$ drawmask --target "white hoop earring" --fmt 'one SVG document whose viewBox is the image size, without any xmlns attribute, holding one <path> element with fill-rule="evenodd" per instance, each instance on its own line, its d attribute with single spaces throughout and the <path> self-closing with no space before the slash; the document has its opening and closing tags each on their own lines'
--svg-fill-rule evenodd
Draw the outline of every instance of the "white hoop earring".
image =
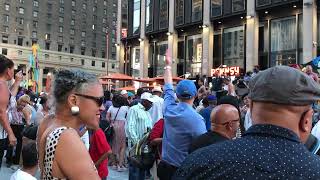
<svg viewBox="0 0 320 180">
<path fill-rule="evenodd" d="M 78 115 L 80 111 L 80 110 L 78 106 L 75 106 L 71 107 L 71 112 L 73 116 Z"/>
</svg>

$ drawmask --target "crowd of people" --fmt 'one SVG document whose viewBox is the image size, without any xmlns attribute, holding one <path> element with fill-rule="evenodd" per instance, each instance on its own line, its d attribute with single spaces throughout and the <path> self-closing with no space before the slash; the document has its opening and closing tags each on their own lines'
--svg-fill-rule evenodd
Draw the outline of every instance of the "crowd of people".
<svg viewBox="0 0 320 180">
<path fill-rule="evenodd" d="M 51 91 L 38 94 L 19 87 L 24 75 L 20 72 L 14 73 L 14 62 L 0 54 L 0 168 L 5 153 L 6 165 L 16 170 L 10 179 L 33 179 L 39 168 L 40 179 L 108 179 L 108 167 L 120 172 L 129 171 L 129 180 L 158 179 L 162 180 L 179 179 L 319 179 L 320 156 L 320 125 L 314 113 L 320 99 L 320 88 L 317 75 L 309 65 L 303 71 L 293 67 L 277 66 L 260 72 L 256 66 L 253 72 L 234 79 L 217 73 L 210 83 L 206 77 L 195 80 L 183 80 L 175 85 L 172 79 L 172 59 L 167 55 L 164 70 L 164 86 L 157 86 L 150 90 L 141 88 L 136 92 L 120 91 L 105 91 L 96 76 L 76 69 L 60 69 L 54 75 Z"/>
</svg>

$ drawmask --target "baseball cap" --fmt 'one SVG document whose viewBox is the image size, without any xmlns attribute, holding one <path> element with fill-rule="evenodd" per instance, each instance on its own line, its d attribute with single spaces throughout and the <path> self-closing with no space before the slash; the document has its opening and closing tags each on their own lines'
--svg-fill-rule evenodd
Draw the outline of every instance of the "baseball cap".
<svg viewBox="0 0 320 180">
<path fill-rule="evenodd" d="M 123 90 L 119 93 L 122 95 L 124 95 L 128 93 L 127 90 Z"/>
<path fill-rule="evenodd" d="M 152 91 L 153 92 L 161 92 L 162 93 L 163 92 L 160 86 L 155 86 Z"/>
<path fill-rule="evenodd" d="M 212 101 L 213 101 L 217 100 L 216 96 L 212 95 L 208 95 L 207 97 L 209 102 Z"/>
<path fill-rule="evenodd" d="M 128 96 L 131 97 L 135 96 L 134 95 L 132 92 L 128 92 Z"/>
<path fill-rule="evenodd" d="M 309 105 L 316 101 L 320 99 L 320 85 L 311 78 L 304 73 L 294 68 L 286 66 L 275 66 L 277 67 L 270 68 L 264 71 L 261 71 L 250 81 L 249 86 L 250 90 L 249 97 L 252 101 L 263 102 L 267 102 L 271 103 L 289 105 L 300 106 Z"/>
<path fill-rule="evenodd" d="M 179 98 L 190 99 L 195 96 L 196 96 L 197 92 L 197 89 L 193 81 L 189 80 L 183 80 L 179 82 L 176 89 L 176 93 Z"/>
<path fill-rule="evenodd" d="M 153 103 L 156 101 L 153 99 L 153 95 L 151 93 L 147 92 L 143 93 L 141 96 L 141 100 L 147 100 Z"/>
</svg>

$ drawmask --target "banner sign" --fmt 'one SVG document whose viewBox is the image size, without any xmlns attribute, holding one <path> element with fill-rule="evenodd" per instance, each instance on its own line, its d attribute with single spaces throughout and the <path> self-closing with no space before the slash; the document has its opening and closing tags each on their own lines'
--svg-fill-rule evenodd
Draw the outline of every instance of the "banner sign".
<svg viewBox="0 0 320 180">
<path fill-rule="evenodd" d="M 212 69 L 211 72 L 211 76 L 215 76 L 218 72 L 220 76 L 236 76 L 240 75 L 240 67 L 238 66 L 234 66 L 232 67 L 223 67 L 215 69 Z"/>
</svg>

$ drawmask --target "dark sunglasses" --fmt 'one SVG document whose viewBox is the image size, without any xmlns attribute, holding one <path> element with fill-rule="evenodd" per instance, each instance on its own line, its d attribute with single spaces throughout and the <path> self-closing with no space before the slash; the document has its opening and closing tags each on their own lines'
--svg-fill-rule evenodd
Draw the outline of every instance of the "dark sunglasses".
<svg viewBox="0 0 320 180">
<path fill-rule="evenodd" d="M 75 95 L 89 99 L 94 100 L 97 104 L 99 107 L 103 104 L 104 100 L 104 97 L 96 97 L 87 95 L 79 94 L 76 93 Z"/>
</svg>

